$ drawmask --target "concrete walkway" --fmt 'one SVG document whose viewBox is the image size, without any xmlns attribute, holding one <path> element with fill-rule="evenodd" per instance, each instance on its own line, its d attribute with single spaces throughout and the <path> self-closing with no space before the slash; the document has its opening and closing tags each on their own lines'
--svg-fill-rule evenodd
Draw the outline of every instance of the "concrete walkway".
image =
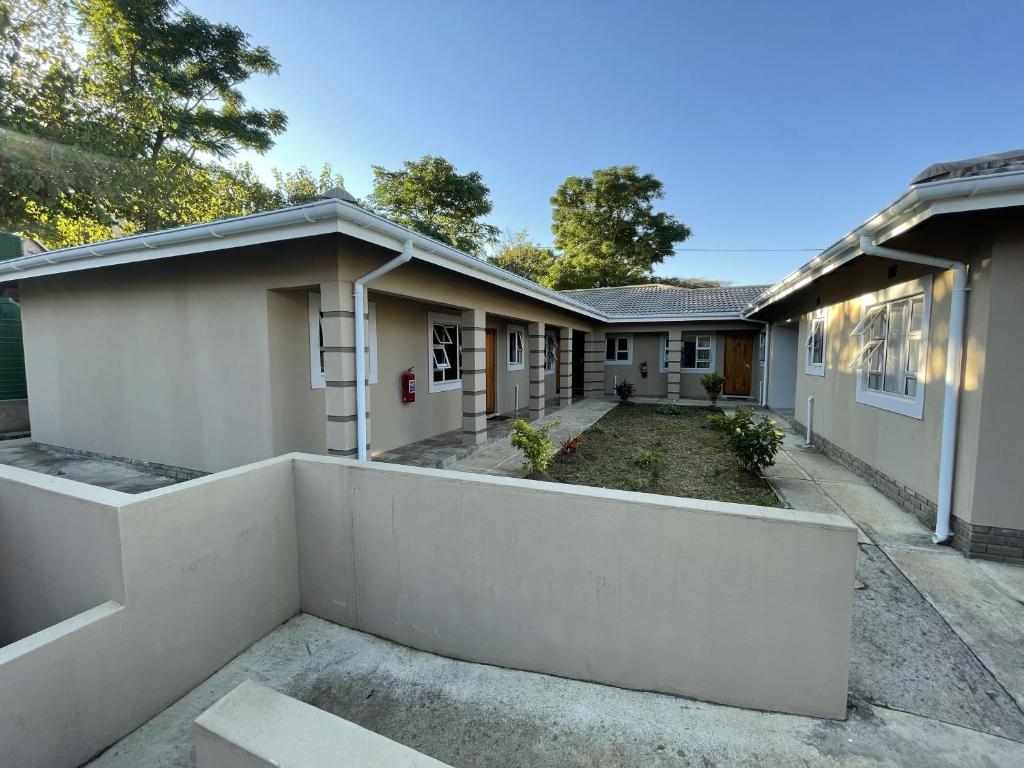
<svg viewBox="0 0 1024 768">
<path fill-rule="evenodd" d="M 520 451 L 512 447 L 510 435 L 494 440 L 478 449 L 468 457 L 456 462 L 449 468 L 460 471 L 515 477 L 525 476 L 524 460 Z M 611 399 L 588 398 L 545 416 L 536 423 L 542 425 L 558 422 L 558 426 L 551 432 L 551 437 L 557 441 L 567 439 L 580 434 L 616 406 L 619 401 Z"/>
<path fill-rule="evenodd" d="M 906 712 L 1024 742 L 1024 568 L 964 558 L 950 547 L 932 545 L 929 530 L 861 478 L 804 443 L 804 439 L 790 430 L 775 465 L 765 473 L 781 497 L 796 509 L 844 514 L 859 527 L 859 552 L 852 641 L 850 681 L 851 699 Z"/>
</svg>

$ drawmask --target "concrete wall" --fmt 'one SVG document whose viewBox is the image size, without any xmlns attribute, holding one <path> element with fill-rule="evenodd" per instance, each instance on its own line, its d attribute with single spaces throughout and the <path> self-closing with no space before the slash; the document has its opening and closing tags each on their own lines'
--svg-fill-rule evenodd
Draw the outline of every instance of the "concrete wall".
<svg viewBox="0 0 1024 768">
<path fill-rule="evenodd" d="M 444 768 L 445 764 L 348 721 L 304 703 L 248 679 L 228 693 L 195 720 L 196 768 L 338 768 L 342 765 L 368 768 Z"/>
<path fill-rule="evenodd" d="M 310 458 L 295 461 L 295 483 L 302 608 L 309 613 L 421 649 L 463 659 L 641 689 L 660 690 L 733 705 L 842 718 L 845 712 L 856 532 L 849 522 L 840 517 L 383 465 Z"/>
<path fill-rule="evenodd" d="M 773 325 L 769 355 L 768 389 L 767 398 L 769 407 L 777 409 L 789 409 L 795 407 L 795 400 L 797 369 L 797 361 L 801 348 L 798 341 L 798 326 L 793 324 L 787 325 Z"/>
<path fill-rule="evenodd" d="M 108 492 L 63 479 L 0 465 L 0 646 L 5 646 L 107 601 L 122 601 L 124 596 L 119 516 Z"/>
<path fill-rule="evenodd" d="M 124 596 L 123 603 L 107 602 L 0 649 L 0 744 L 4 745 L 3 763 L 24 768 L 79 765 L 172 703 L 256 640 L 299 611 L 291 462 L 281 459 L 134 496 L 64 481 L 80 496 L 118 509 Z M 9 487 L 20 483 L 38 493 L 35 509 L 53 502 L 45 476 L 8 467 L 0 481 L 0 498 L 8 499 Z M 67 552 L 82 541 L 81 529 L 56 525 L 46 530 L 45 545 Z M 104 554 L 92 546 L 93 556 Z"/>
<path fill-rule="evenodd" d="M 30 427 L 28 399 L 12 399 L 0 401 L 0 433 L 29 431 Z"/>
</svg>

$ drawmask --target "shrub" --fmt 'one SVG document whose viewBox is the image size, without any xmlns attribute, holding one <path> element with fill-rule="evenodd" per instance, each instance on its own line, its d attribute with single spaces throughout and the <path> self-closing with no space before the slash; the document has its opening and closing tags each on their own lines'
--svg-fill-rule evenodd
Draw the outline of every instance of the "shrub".
<svg viewBox="0 0 1024 768">
<path fill-rule="evenodd" d="M 551 422 L 541 426 L 533 427 L 524 420 L 520 419 L 514 422 L 511 438 L 512 446 L 522 451 L 532 474 L 541 474 L 546 471 L 551 459 L 554 442 L 549 437 L 550 431 L 557 426 L 557 422 Z"/>
<path fill-rule="evenodd" d="M 615 390 L 621 401 L 625 403 L 632 397 L 635 391 L 634 385 L 627 379 L 624 379 L 615 386 Z"/>
<path fill-rule="evenodd" d="M 658 465 L 660 461 L 660 454 L 657 449 L 649 448 L 640 448 L 635 452 L 634 461 L 641 466 L 650 469 L 655 469 Z"/>
<path fill-rule="evenodd" d="M 701 377 L 701 382 L 710 401 L 714 405 L 722 394 L 724 383 L 724 378 L 716 372 L 712 372 Z"/>
<path fill-rule="evenodd" d="M 724 431 L 728 446 L 745 469 L 759 474 L 766 467 L 774 465 L 774 458 L 782 444 L 784 433 L 777 429 L 777 421 L 763 416 L 759 421 L 755 421 L 752 410 L 741 408 L 731 417 L 720 414 L 709 415 L 708 419 L 715 427 Z"/>
<path fill-rule="evenodd" d="M 577 436 L 561 441 L 562 452 L 566 454 L 572 454 L 579 450 L 580 447 L 583 442 L 583 435 L 577 435 Z"/>
</svg>

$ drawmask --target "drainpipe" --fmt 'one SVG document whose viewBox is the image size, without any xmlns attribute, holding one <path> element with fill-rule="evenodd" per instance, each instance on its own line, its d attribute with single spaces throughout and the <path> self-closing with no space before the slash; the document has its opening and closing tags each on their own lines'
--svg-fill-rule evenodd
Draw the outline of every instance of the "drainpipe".
<svg viewBox="0 0 1024 768">
<path fill-rule="evenodd" d="M 765 325 L 764 330 L 765 334 L 764 365 L 761 375 L 762 396 L 761 403 L 761 407 L 768 407 L 768 393 L 770 369 L 771 339 L 771 325 L 769 321 L 765 321 Z"/>
<path fill-rule="evenodd" d="M 357 278 L 354 284 L 355 346 L 356 389 L 357 457 L 360 461 L 367 461 L 366 418 L 366 365 L 365 352 L 366 340 L 364 316 L 366 285 L 375 279 L 410 261 L 413 256 L 413 244 L 411 240 L 406 240 L 401 254 L 377 268 Z"/>
<path fill-rule="evenodd" d="M 806 431 L 806 435 L 805 442 L 808 446 L 812 445 L 812 428 L 813 412 L 814 396 L 810 395 L 807 400 Z"/>
<path fill-rule="evenodd" d="M 936 527 L 932 539 L 935 544 L 947 541 L 950 536 L 950 527 L 958 418 L 964 339 L 967 284 L 967 267 L 963 262 L 874 245 L 869 236 L 861 235 L 860 248 L 866 254 L 895 260 L 912 262 L 953 271 L 953 284 L 950 308 L 949 331 L 946 362 L 945 391 L 940 453 L 940 463 Z"/>
</svg>

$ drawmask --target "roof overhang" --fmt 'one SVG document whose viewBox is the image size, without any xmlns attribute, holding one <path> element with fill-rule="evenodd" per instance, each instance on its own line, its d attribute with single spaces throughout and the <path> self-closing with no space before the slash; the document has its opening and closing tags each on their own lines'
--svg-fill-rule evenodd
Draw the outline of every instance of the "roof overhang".
<svg viewBox="0 0 1024 768">
<path fill-rule="evenodd" d="M 608 314 L 604 317 L 608 323 L 629 323 L 633 324 L 642 323 L 674 323 L 720 321 L 758 322 L 747 319 L 740 311 L 730 313 L 696 313 L 674 314 L 638 314 L 634 315 L 618 314 Z"/>
<path fill-rule="evenodd" d="M 862 254 L 859 244 L 861 235 L 869 235 L 876 244 L 881 244 L 910 230 L 932 217 L 943 214 L 959 213 L 1017 206 L 1024 206 L 1024 170 L 985 176 L 943 180 L 913 186 L 900 198 L 839 240 L 813 259 L 771 287 L 751 303 L 741 314 L 748 319 L 774 303 L 802 289 L 816 280 Z"/>
<path fill-rule="evenodd" d="M 307 204 L 240 217 L 116 239 L 99 243 L 34 254 L 0 262 L 0 284 L 24 279 L 229 249 L 333 233 L 343 234 L 400 253 L 406 241 L 412 241 L 414 258 L 482 281 L 575 314 L 601 321 L 608 319 L 604 314 L 587 305 L 387 220 L 354 204 L 335 199 L 326 199 Z"/>
</svg>

